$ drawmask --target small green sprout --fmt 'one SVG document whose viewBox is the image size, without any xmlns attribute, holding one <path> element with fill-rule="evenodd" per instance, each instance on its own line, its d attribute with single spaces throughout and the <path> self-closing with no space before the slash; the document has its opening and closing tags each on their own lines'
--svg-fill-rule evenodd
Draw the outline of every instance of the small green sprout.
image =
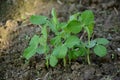
<svg viewBox="0 0 120 80">
<path fill-rule="evenodd" d="M 93 35 L 94 23 L 94 15 L 92 11 L 91 10 L 87 10 L 81 13 L 77 13 L 72 15 L 67 22 L 59 22 L 55 9 L 52 9 L 51 16 L 52 14 L 52 18 L 49 19 L 48 17 L 44 16 L 35 15 L 31 16 L 30 21 L 33 24 L 39 25 L 41 29 L 41 35 L 35 35 L 32 37 L 28 47 L 24 50 L 23 54 L 23 58 L 24 57 L 29 60 L 29 59 L 37 53 L 40 54 L 44 54 L 46 58 L 46 66 L 49 67 L 49 65 L 53 67 L 55 67 L 61 58 L 63 61 L 64 66 L 66 66 L 67 62 L 67 58 L 69 59 L 69 63 L 70 63 L 72 59 L 78 59 L 76 58 L 81 57 L 86 56 L 88 64 L 90 64 L 90 50 L 92 50 L 92 47 L 94 52 L 97 56 L 101 57 L 105 56 L 107 53 L 107 49 L 106 51 L 105 45 L 109 43 L 109 42 L 107 39 L 103 38 L 99 38 L 92 40 L 91 39 L 92 33 Z M 80 37 L 78 37 L 78 35 L 81 31 L 81 33 L 83 32 L 87 33 L 87 40 L 85 41 Z M 51 33 L 52 31 L 52 35 L 51 37 Z M 85 35 L 81 36 L 84 37 L 84 36 Z M 49 29 L 50 31 L 47 30 Z"/>
</svg>

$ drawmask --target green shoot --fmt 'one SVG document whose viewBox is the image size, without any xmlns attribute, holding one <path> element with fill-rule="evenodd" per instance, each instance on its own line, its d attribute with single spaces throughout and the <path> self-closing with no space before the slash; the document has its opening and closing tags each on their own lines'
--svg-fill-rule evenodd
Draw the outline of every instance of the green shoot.
<svg viewBox="0 0 120 80">
<path fill-rule="evenodd" d="M 94 15 L 92 11 L 91 10 L 87 10 L 81 13 L 77 13 L 70 16 L 69 20 L 66 22 L 59 22 L 55 9 L 52 9 L 51 13 L 52 17 L 50 20 L 48 17 L 44 16 L 40 15 L 42 16 L 35 15 L 31 16 L 30 21 L 33 24 L 40 25 L 41 31 L 41 36 L 35 35 L 32 37 L 28 47 L 24 50 L 23 55 L 26 59 L 29 59 L 37 53 L 40 54 L 44 54 L 46 57 L 46 63 L 45 63 L 48 68 L 50 64 L 50 66 L 55 67 L 58 63 L 61 58 L 63 61 L 64 66 L 66 66 L 67 62 L 66 58 L 68 58 L 70 64 L 71 60 L 76 59 L 79 57 L 81 57 L 86 56 L 88 64 L 91 64 L 90 59 L 90 53 L 92 49 L 92 47 L 94 52 L 97 56 L 101 57 L 105 56 L 107 54 L 107 50 L 105 47 L 109 42 L 107 39 L 103 38 L 99 38 L 92 40 L 91 39 L 92 33 L 93 35 L 94 23 Z M 78 35 L 81 31 L 81 33 L 83 32 L 87 33 L 87 40 L 85 41 L 78 37 Z M 53 36 L 49 35 L 52 34 L 49 32 L 52 32 Z M 47 30 L 49 29 L 50 31 Z M 84 37 L 83 35 L 82 37 Z"/>
</svg>

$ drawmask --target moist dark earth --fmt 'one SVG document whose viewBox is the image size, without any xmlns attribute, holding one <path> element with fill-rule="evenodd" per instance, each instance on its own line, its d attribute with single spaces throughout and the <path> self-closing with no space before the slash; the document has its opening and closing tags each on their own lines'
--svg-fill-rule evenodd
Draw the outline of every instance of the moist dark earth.
<svg viewBox="0 0 120 80">
<path fill-rule="evenodd" d="M 37 5 L 39 5 L 39 7 L 35 7 L 35 9 L 29 11 L 30 15 L 23 15 L 28 17 L 24 19 L 14 18 L 13 18 L 15 14 L 15 16 L 19 16 L 20 15 L 16 15 L 20 12 L 13 13 L 9 11 L 10 12 L 6 14 L 12 16 L 6 17 L 1 15 L 0 18 L 0 47 L 0 80 L 120 80 L 120 1 L 118 0 L 51 0 L 53 1 L 45 0 L 38 0 Z M 52 7 L 56 8 L 58 17 L 60 21 L 66 21 L 70 15 L 77 12 L 81 12 L 88 9 L 93 11 L 95 15 L 95 27 L 94 31 L 93 38 L 103 37 L 108 39 L 111 42 L 106 46 L 108 50 L 108 54 L 105 57 L 101 58 L 98 57 L 93 54 L 91 54 L 91 65 L 88 65 L 86 61 L 85 60 L 80 58 L 75 61 L 71 61 L 73 62 L 65 67 L 63 67 L 61 60 L 58 65 L 54 68 L 51 67 L 47 68 L 46 67 L 44 63 L 45 63 L 45 59 L 43 55 L 39 55 L 37 54 L 30 59 L 30 61 L 26 61 L 25 59 L 21 57 L 25 48 L 27 47 L 29 42 L 31 38 L 34 34 L 40 34 L 40 30 L 38 26 L 34 25 L 32 25 L 29 21 L 29 17 L 33 11 L 37 12 L 34 14 L 41 14 L 50 17 L 50 12 L 52 8 Z M 3 9 L 2 7 L 4 6 L 0 6 L 1 12 L 1 14 Z M 1 0 L 0 5 L 1 3 L 4 0 Z"/>
</svg>

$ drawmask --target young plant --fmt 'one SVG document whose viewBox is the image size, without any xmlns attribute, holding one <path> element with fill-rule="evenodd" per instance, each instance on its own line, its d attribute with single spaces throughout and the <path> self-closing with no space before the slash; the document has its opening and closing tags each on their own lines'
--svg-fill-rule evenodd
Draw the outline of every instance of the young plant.
<svg viewBox="0 0 120 80">
<path fill-rule="evenodd" d="M 31 57 L 37 53 L 42 54 L 44 54 L 46 57 L 46 66 L 48 67 L 49 65 L 53 67 L 55 67 L 61 58 L 63 61 L 65 67 L 66 65 L 66 58 L 68 58 L 70 63 L 72 59 L 77 59 L 78 57 L 87 56 L 87 61 L 89 65 L 90 63 L 90 50 L 93 48 L 94 53 L 98 56 L 101 57 L 105 56 L 107 52 L 106 47 L 105 49 L 104 45 L 108 44 L 109 41 L 107 39 L 103 38 L 98 38 L 94 40 L 91 40 L 92 32 L 93 34 L 94 22 L 94 15 L 92 11 L 91 10 L 87 10 L 81 13 L 77 13 L 71 16 L 67 22 L 59 22 L 55 9 L 52 9 L 51 16 L 52 14 L 52 18 L 50 19 L 45 16 L 41 16 L 35 15 L 31 16 L 30 21 L 33 24 L 39 25 L 41 29 L 41 34 L 40 36 L 36 35 L 33 36 L 30 42 L 28 47 L 24 50 L 23 57 L 27 58 L 25 59 L 30 59 Z M 85 37 L 85 35 L 83 35 L 80 37 L 78 37 L 78 35 L 80 32 L 87 33 L 87 41 L 84 41 L 83 42 L 82 37 Z"/>
</svg>

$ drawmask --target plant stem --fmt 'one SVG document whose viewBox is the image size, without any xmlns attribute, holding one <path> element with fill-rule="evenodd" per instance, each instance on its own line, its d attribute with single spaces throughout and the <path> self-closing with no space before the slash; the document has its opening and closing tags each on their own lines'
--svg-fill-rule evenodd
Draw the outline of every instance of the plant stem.
<svg viewBox="0 0 120 80">
<path fill-rule="evenodd" d="M 67 59 L 63 58 L 64 68 L 66 65 L 66 60 Z"/>
<path fill-rule="evenodd" d="M 48 69 L 49 66 L 49 62 L 47 53 L 45 53 L 45 58 L 46 56 L 45 60 L 46 58 L 46 65 Z"/>
<path fill-rule="evenodd" d="M 46 63 L 47 69 L 49 65 L 48 66 L 49 62 L 48 64 L 48 59 L 46 59 Z"/>
<path fill-rule="evenodd" d="M 91 64 L 90 59 L 90 49 L 88 47 L 87 54 L 87 61 L 89 65 Z M 90 36 L 88 36 L 88 43 L 90 46 Z"/>
<path fill-rule="evenodd" d="M 90 59 L 90 54 L 89 56 L 90 50 L 88 47 L 87 56 L 87 61 L 89 65 L 91 64 Z"/>
</svg>

